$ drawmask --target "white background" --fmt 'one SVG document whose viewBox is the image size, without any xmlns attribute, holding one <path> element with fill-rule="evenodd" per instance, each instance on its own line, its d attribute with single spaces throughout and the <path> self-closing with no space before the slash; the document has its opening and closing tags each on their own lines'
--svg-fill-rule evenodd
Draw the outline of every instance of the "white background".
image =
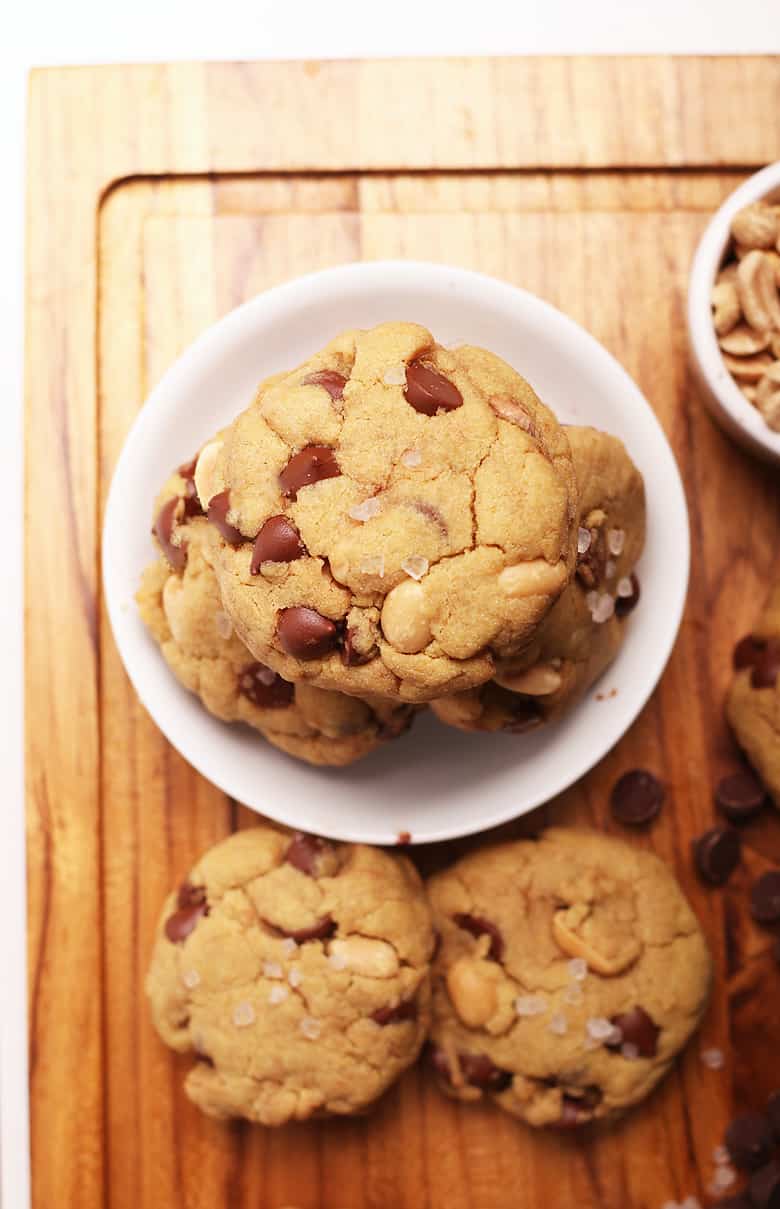
<svg viewBox="0 0 780 1209">
<path fill-rule="evenodd" d="M 3 1029 L 0 1074 L 3 1209 L 24 1209 L 26 1199 L 23 1023 L 24 1019 L 21 713 L 21 551 L 24 538 L 21 507 L 21 413 L 24 111 L 27 69 L 34 65 L 141 60 L 291 58 L 471 54 L 603 53 L 780 53 L 780 3 L 776 0 L 547 0 L 481 0 L 467 4 L 429 0 L 288 0 L 139 0 L 121 5 L 106 0 L 21 0 L 5 7 L 0 55 L 0 142 L 3 170 L 0 190 L 0 370 L 3 427 L 0 442 L 4 565 L 0 598 L 0 765 L 3 791 L 0 818 L 0 1005 Z"/>
</svg>

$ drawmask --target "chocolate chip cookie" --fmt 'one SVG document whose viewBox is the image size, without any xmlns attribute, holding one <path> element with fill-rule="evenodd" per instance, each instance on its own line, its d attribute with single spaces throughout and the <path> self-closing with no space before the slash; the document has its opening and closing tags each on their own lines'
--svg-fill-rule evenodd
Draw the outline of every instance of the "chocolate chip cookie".
<svg viewBox="0 0 780 1209">
<path fill-rule="evenodd" d="M 701 930 L 669 868 L 650 853 L 597 833 L 551 828 L 538 840 L 509 843 L 476 851 L 430 879 L 427 890 L 442 943 L 435 961 L 431 1059 L 445 1090 L 464 1101 L 489 1096 L 503 1108 L 532 1125 L 568 1128 L 617 1116 L 644 1098 L 664 1075 L 701 1020 L 711 984 L 711 961 Z"/>
<path fill-rule="evenodd" d="M 190 476 L 177 473 L 168 481 L 156 504 L 154 529 L 163 555 L 146 569 L 137 597 L 140 613 L 176 678 L 190 691 L 197 695 L 210 713 L 227 722 L 243 722 L 257 729 L 272 745 L 312 764 L 346 765 L 369 753 L 385 740 L 399 735 L 410 726 L 415 708 L 402 702 L 379 699 L 363 700 L 340 693 L 322 690 L 303 682 L 294 685 L 254 659 L 234 631 L 232 622 L 223 608 L 216 577 L 209 560 L 215 533 L 200 509 Z M 177 517 L 172 533 L 167 532 L 167 516 Z"/>
<path fill-rule="evenodd" d="M 752 633 L 739 642 L 734 652 L 734 677 L 726 699 L 726 715 L 738 742 L 766 787 L 775 805 L 780 809 L 780 582 L 772 588 L 763 611 Z"/>
<path fill-rule="evenodd" d="M 405 858 L 366 846 L 337 844 L 264 826 L 236 833 L 203 856 L 163 907 L 146 986 L 155 1027 L 164 1041 L 176 1051 L 194 1051 L 198 1060 L 186 1078 L 185 1092 L 204 1112 L 216 1117 L 240 1117 L 271 1126 L 328 1114 L 351 1114 L 367 1108 L 418 1057 L 429 1021 L 429 964 L 434 938 L 424 891 L 415 869 Z"/>
<path fill-rule="evenodd" d="M 495 680 L 466 692 L 445 696 L 431 704 L 441 721 L 462 729 L 519 733 L 560 716 L 585 694 L 617 655 L 625 633 L 624 621 L 639 600 L 639 582 L 634 569 L 643 549 L 645 536 L 645 501 L 643 479 L 621 442 L 616 438 L 588 427 L 567 428 L 579 493 L 578 551 L 575 577 L 518 657 L 497 660 Z"/>
<path fill-rule="evenodd" d="M 424 327 L 401 322 L 343 334 L 299 368 L 261 387 L 252 403 L 226 433 L 203 450 L 194 473 L 200 500 L 220 539 L 215 561 L 225 609 L 253 656 L 289 680 L 363 696 L 370 694 L 422 701 L 489 680 L 496 659 L 518 652 L 571 578 L 576 551 L 576 491 L 567 436 L 525 380 L 497 356 L 476 347 L 442 348 Z"/>
</svg>

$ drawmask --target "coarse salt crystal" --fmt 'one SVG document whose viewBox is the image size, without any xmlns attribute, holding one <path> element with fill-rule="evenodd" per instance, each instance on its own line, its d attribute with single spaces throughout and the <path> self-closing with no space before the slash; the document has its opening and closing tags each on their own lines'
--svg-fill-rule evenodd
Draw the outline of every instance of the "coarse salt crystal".
<svg viewBox="0 0 780 1209">
<path fill-rule="evenodd" d="M 265 977 L 272 979 L 281 979 L 283 976 L 283 971 L 282 966 L 276 962 L 265 961 L 263 965 L 263 973 Z"/>
<path fill-rule="evenodd" d="M 639 1057 L 639 1049 L 637 1045 L 626 1041 L 621 1048 L 621 1054 L 623 1058 L 630 1061 L 636 1061 Z"/>
<path fill-rule="evenodd" d="M 618 580 L 616 589 L 618 597 L 625 598 L 633 595 L 633 586 L 630 577 L 622 577 Z"/>
<path fill-rule="evenodd" d="M 286 1000 L 289 996 L 289 992 L 287 988 L 281 985 L 276 985 L 271 988 L 268 997 L 269 1004 L 276 1005 Z"/>
<path fill-rule="evenodd" d="M 375 574 L 382 578 L 384 577 L 384 555 L 381 556 L 364 558 L 361 562 L 360 567 L 361 574 Z"/>
<path fill-rule="evenodd" d="M 566 1034 L 568 1030 L 568 1023 L 566 1017 L 561 1014 L 556 1014 L 550 1019 L 549 1031 L 558 1036 L 562 1036 Z"/>
<path fill-rule="evenodd" d="M 624 548 L 625 536 L 624 530 L 620 529 L 609 529 L 607 536 L 607 543 L 610 554 L 617 557 L 621 554 Z"/>
<path fill-rule="evenodd" d="M 597 1017 L 589 1019 L 586 1023 L 586 1029 L 589 1035 L 595 1040 L 600 1041 L 604 1041 L 611 1037 L 613 1030 L 613 1025 L 609 1019 Z"/>
<path fill-rule="evenodd" d="M 181 978 L 184 985 L 189 989 L 194 989 L 201 983 L 201 978 L 196 969 L 190 969 L 183 972 Z"/>
<path fill-rule="evenodd" d="M 252 1024 L 255 1020 L 255 1013 L 251 1004 L 247 1002 L 243 1002 L 236 1005 L 233 1011 L 233 1022 L 238 1027 L 246 1027 Z"/>
<path fill-rule="evenodd" d="M 328 961 L 333 969 L 339 971 L 346 969 L 348 964 L 346 957 L 341 952 L 334 952 L 329 954 Z"/>
<path fill-rule="evenodd" d="M 321 1023 L 316 1019 L 306 1015 L 301 1021 L 299 1027 L 304 1036 L 311 1040 L 316 1040 L 319 1036 L 321 1032 Z"/>
<path fill-rule="evenodd" d="M 422 456 L 419 450 L 411 449 L 405 452 L 401 457 L 401 461 L 406 467 L 413 468 L 419 466 L 422 461 Z"/>
<path fill-rule="evenodd" d="M 420 555 L 411 555 L 401 563 L 401 569 L 412 578 L 418 581 L 427 573 L 429 567 L 429 563 L 428 559 Z"/>
<path fill-rule="evenodd" d="M 355 505 L 349 508 L 348 515 L 353 519 L 357 521 L 364 522 L 376 516 L 381 511 L 381 502 L 378 496 L 370 497 Z"/>
<path fill-rule="evenodd" d="M 215 624 L 218 636 L 227 641 L 232 636 L 233 630 L 233 625 L 228 615 L 224 612 L 220 610 L 215 614 Z"/>
<path fill-rule="evenodd" d="M 269 667 L 258 665 L 253 673 L 254 677 L 262 684 L 266 686 L 272 685 L 276 680 L 276 673 Z"/>
<path fill-rule="evenodd" d="M 586 593 L 585 602 L 587 607 L 592 614 L 600 599 L 600 593 L 594 590 L 591 590 Z"/>
<path fill-rule="evenodd" d="M 592 536 L 589 529 L 583 527 L 579 527 L 578 532 L 578 542 L 577 546 L 578 554 L 585 554 L 590 547 L 592 540 Z"/>
<path fill-rule="evenodd" d="M 406 367 L 403 363 L 389 367 L 383 375 L 383 382 L 388 385 L 403 385 L 406 381 Z"/>
<path fill-rule="evenodd" d="M 713 1160 L 716 1165 L 724 1165 L 730 1163 L 730 1155 L 728 1150 L 723 1144 L 715 1147 L 712 1154 Z"/>
<path fill-rule="evenodd" d="M 615 609 L 614 600 L 611 595 L 605 593 L 599 596 L 598 602 L 591 611 L 592 618 L 595 623 L 601 624 L 607 621 L 613 616 Z"/>
<path fill-rule="evenodd" d="M 611 1032 L 607 1038 L 605 1043 L 611 1047 L 617 1048 L 623 1043 L 623 1030 L 616 1026 L 613 1026 Z"/>
<path fill-rule="evenodd" d="M 605 577 L 608 579 L 612 579 L 614 577 L 616 569 L 616 562 L 612 559 L 608 559 L 605 566 Z"/>
<path fill-rule="evenodd" d="M 545 996 L 541 995 L 524 995 L 516 998 L 515 1003 L 515 1010 L 518 1016 L 525 1017 L 531 1017 L 544 1013 L 547 1009 L 547 1001 Z"/>
<path fill-rule="evenodd" d="M 570 978 L 581 983 L 587 976 L 588 972 L 588 965 L 584 958 L 573 958 L 567 963 L 567 967 Z"/>
<path fill-rule="evenodd" d="M 723 1052 L 719 1049 L 714 1047 L 705 1049 L 701 1051 L 701 1059 L 705 1066 L 712 1070 L 719 1070 L 723 1068 L 725 1064 L 725 1060 Z"/>
<path fill-rule="evenodd" d="M 303 980 L 303 976 L 300 970 L 297 966 L 293 966 L 289 972 L 288 977 L 289 984 L 294 988 L 296 988 L 300 986 Z"/>
<path fill-rule="evenodd" d="M 291 936 L 283 940 L 281 945 L 283 953 L 288 957 L 293 955 L 298 950 L 298 944 Z"/>
<path fill-rule="evenodd" d="M 583 999 L 583 992 L 580 984 L 575 982 L 569 985 L 563 993 L 563 1001 L 568 1005 L 577 1005 L 581 1003 Z"/>
<path fill-rule="evenodd" d="M 713 1185 L 720 1190 L 731 1187 L 736 1181 L 736 1172 L 732 1167 L 725 1165 L 720 1165 L 715 1171 L 713 1175 Z"/>
</svg>

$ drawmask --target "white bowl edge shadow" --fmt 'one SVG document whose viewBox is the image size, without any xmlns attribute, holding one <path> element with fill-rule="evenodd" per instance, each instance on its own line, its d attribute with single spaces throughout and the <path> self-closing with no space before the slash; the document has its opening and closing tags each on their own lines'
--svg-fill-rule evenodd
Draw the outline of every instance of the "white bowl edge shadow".
<svg viewBox="0 0 780 1209">
<path fill-rule="evenodd" d="M 166 737 L 197 770 L 231 797 L 280 822 L 339 839 L 391 845 L 406 831 L 415 843 L 439 841 L 487 829 L 539 806 L 579 779 L 611 749 L 635 719 L 656 686 L 674 645 L 686 598 L 690 551 L 687 508 L 679 471 L 663 430 L 638 387 L 610 354 L 572 320 L 526 291 L 472 271 L 425 262 L 352 263 L 305 276 L 256 296 L 210 327 L 172 366 L 151 393 L 132 426 L 117 462 L 106 506 L 103 533 L 103 580 L 109 617 L 119 653 L 140 700 Z M 619 656 L 600 682 L 602 701 L 593 692 L 558 723 L 523 736 L 467 734 L 441 726 L 429 714 L 417 719 L 410 734 L 345 769 L 313 768 L 278 752 L 248 729 L 219 723 L 174 679 L 141 622 L 133 599 L 142 568 L 155 556 L 149 532 L 151 502 L 169 473 L 247 404 L 260 378 L 301 361 L 341 330 L 396 318 L 412 319 L 428 326 L 443 344 L 465 339 L 490 348 L 520 369 L 564 422 L 594 425 L 621 437 L 644 475 L 648 499 L 648 538 L 639 569 L 642 595 Z"/>
<path fill-rule="evenodd" d="M 724 363 L 713 325 L 710 298 L 716 275 L 721 265 L 730 237 L 730 223 L 739 210 L 760 199 L 780 200 L 780 160 L 753 174 L 728 196 L 711 217 L 698 243 L 690 268 L 687 304 L 687 319 L 692 367 L 703 391 L 706 405 L 726 432 L 751 453 L 767 461 L 780 461 L 780 434 L 770 429 L 759 412 L 743 395 Z"/>
</svg>

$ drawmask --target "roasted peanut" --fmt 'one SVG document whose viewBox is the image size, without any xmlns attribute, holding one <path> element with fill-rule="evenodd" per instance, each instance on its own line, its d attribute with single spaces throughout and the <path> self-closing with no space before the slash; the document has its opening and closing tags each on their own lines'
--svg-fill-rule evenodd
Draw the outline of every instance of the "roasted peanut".
<svg viewBox="0 0 780 1209">
<path fill-rule="evenodd" d="M 562 680 L 560 672 L 550 664 L 538 664 L 521 672 L 506 675 L 497 678 L 502 685 L 512 691 L 531 696 L 544 696 L 554 693 L 560 688 Z"/>
<path fill-rule="evenodd" d="M 612 945 L 613 952 L 605 952 L 582 933 L 590 914 L 590 908 L 582 903 L 556 912 L 553 917 L 552 926 L 553 936 L 560 949 L 570 957 L 584 959 L 592 970 L 605 976 L 614 976 L 621 973 L 636 961 L 641 951 L 641 946 L 635 938 L 626 938 L 618 945 Z"/>
<path fill-rule="evenodd" d="M 458 1016 L 467 1028 L 480 1028 L 494 1015 L 498 1005 L 498 982 L 504 977 L 501 968 L 494 962 L 480 959 L 460 958 L 449 968 L 446 978 L 448 993 Z"/>
<path fill-rule="evenodd" d="M 726 335 L 737 325 L 741 316 L 741 312 L 737 290 L 734 281 L 719 280 L 713 288 L 711 299 L 713 310 L 713 321 L 716 332 L 719 336 Z"/>
<path fill-rule="evenodd" d="M 223 442 L 218 440 L 209 443 L 202 449 L 198 457 L 194 474 L 195 487 L 203 510 L 207 511 L 210 500 L 223 489 L 224 485 L 221 478 L 217 473 L 217 461 Z"/>
<path fill-rule="evenodd" d="M 772 207 L 765 202 L 759 201 L 740 210 L 733 218 L 731 224 L 731 232 L 737 243 L 751 249 L 767 249 L 773 247 L 778 236 L 778 224 L 777 217 Z"/>
<path fill-rule="evenodd" d="M 409 654 L 418 653 L 428 645 L 432 636 L 429 607 L 424 587 L 420 584 L 411 580 L 403 582 L 390 591 L 385 599 L 381 615 L 381 625 L 385 638 L 399 651 Z"/>
<path fill-rule="evenodd" d="M 499 587 L 504 594 L 512 598 L 523 598 L 538 595 L 545 595 L 560 592 L 566 580 L 566 569 L 563 563 L 551 564 L 542 558 L 508 566 L 498 576 Z"/>
<path fill-rule="evenodd" d="M 780 331 L 780 302 L 772 264 L 760 250 L 753 250 L 741 261 L 737 274 L 736 285 L 742 312 L 750 326 L 760 332 L 773 330 Z"/>
<path fill-rule="evenodd" d="M 718 341 L 721 348 L 726 353 L 740 357 L 753 355 L 767 349 L 770 343 L 770 332 L 758 332 L 751 327 L 744 323 L 740 323 L 725 335 L 720 336 Z"/>
<path fill-rule="evenodd" d="M 345 968 L 356 974 L 367 977 L 385 979 L 393 976 L 399 970 L 399 961 L 393 945 L 381 940 L 354 935 L 341 939 L 335 939 L 330 942 L 329 953 L 345 963 Z"/>
</svg>

